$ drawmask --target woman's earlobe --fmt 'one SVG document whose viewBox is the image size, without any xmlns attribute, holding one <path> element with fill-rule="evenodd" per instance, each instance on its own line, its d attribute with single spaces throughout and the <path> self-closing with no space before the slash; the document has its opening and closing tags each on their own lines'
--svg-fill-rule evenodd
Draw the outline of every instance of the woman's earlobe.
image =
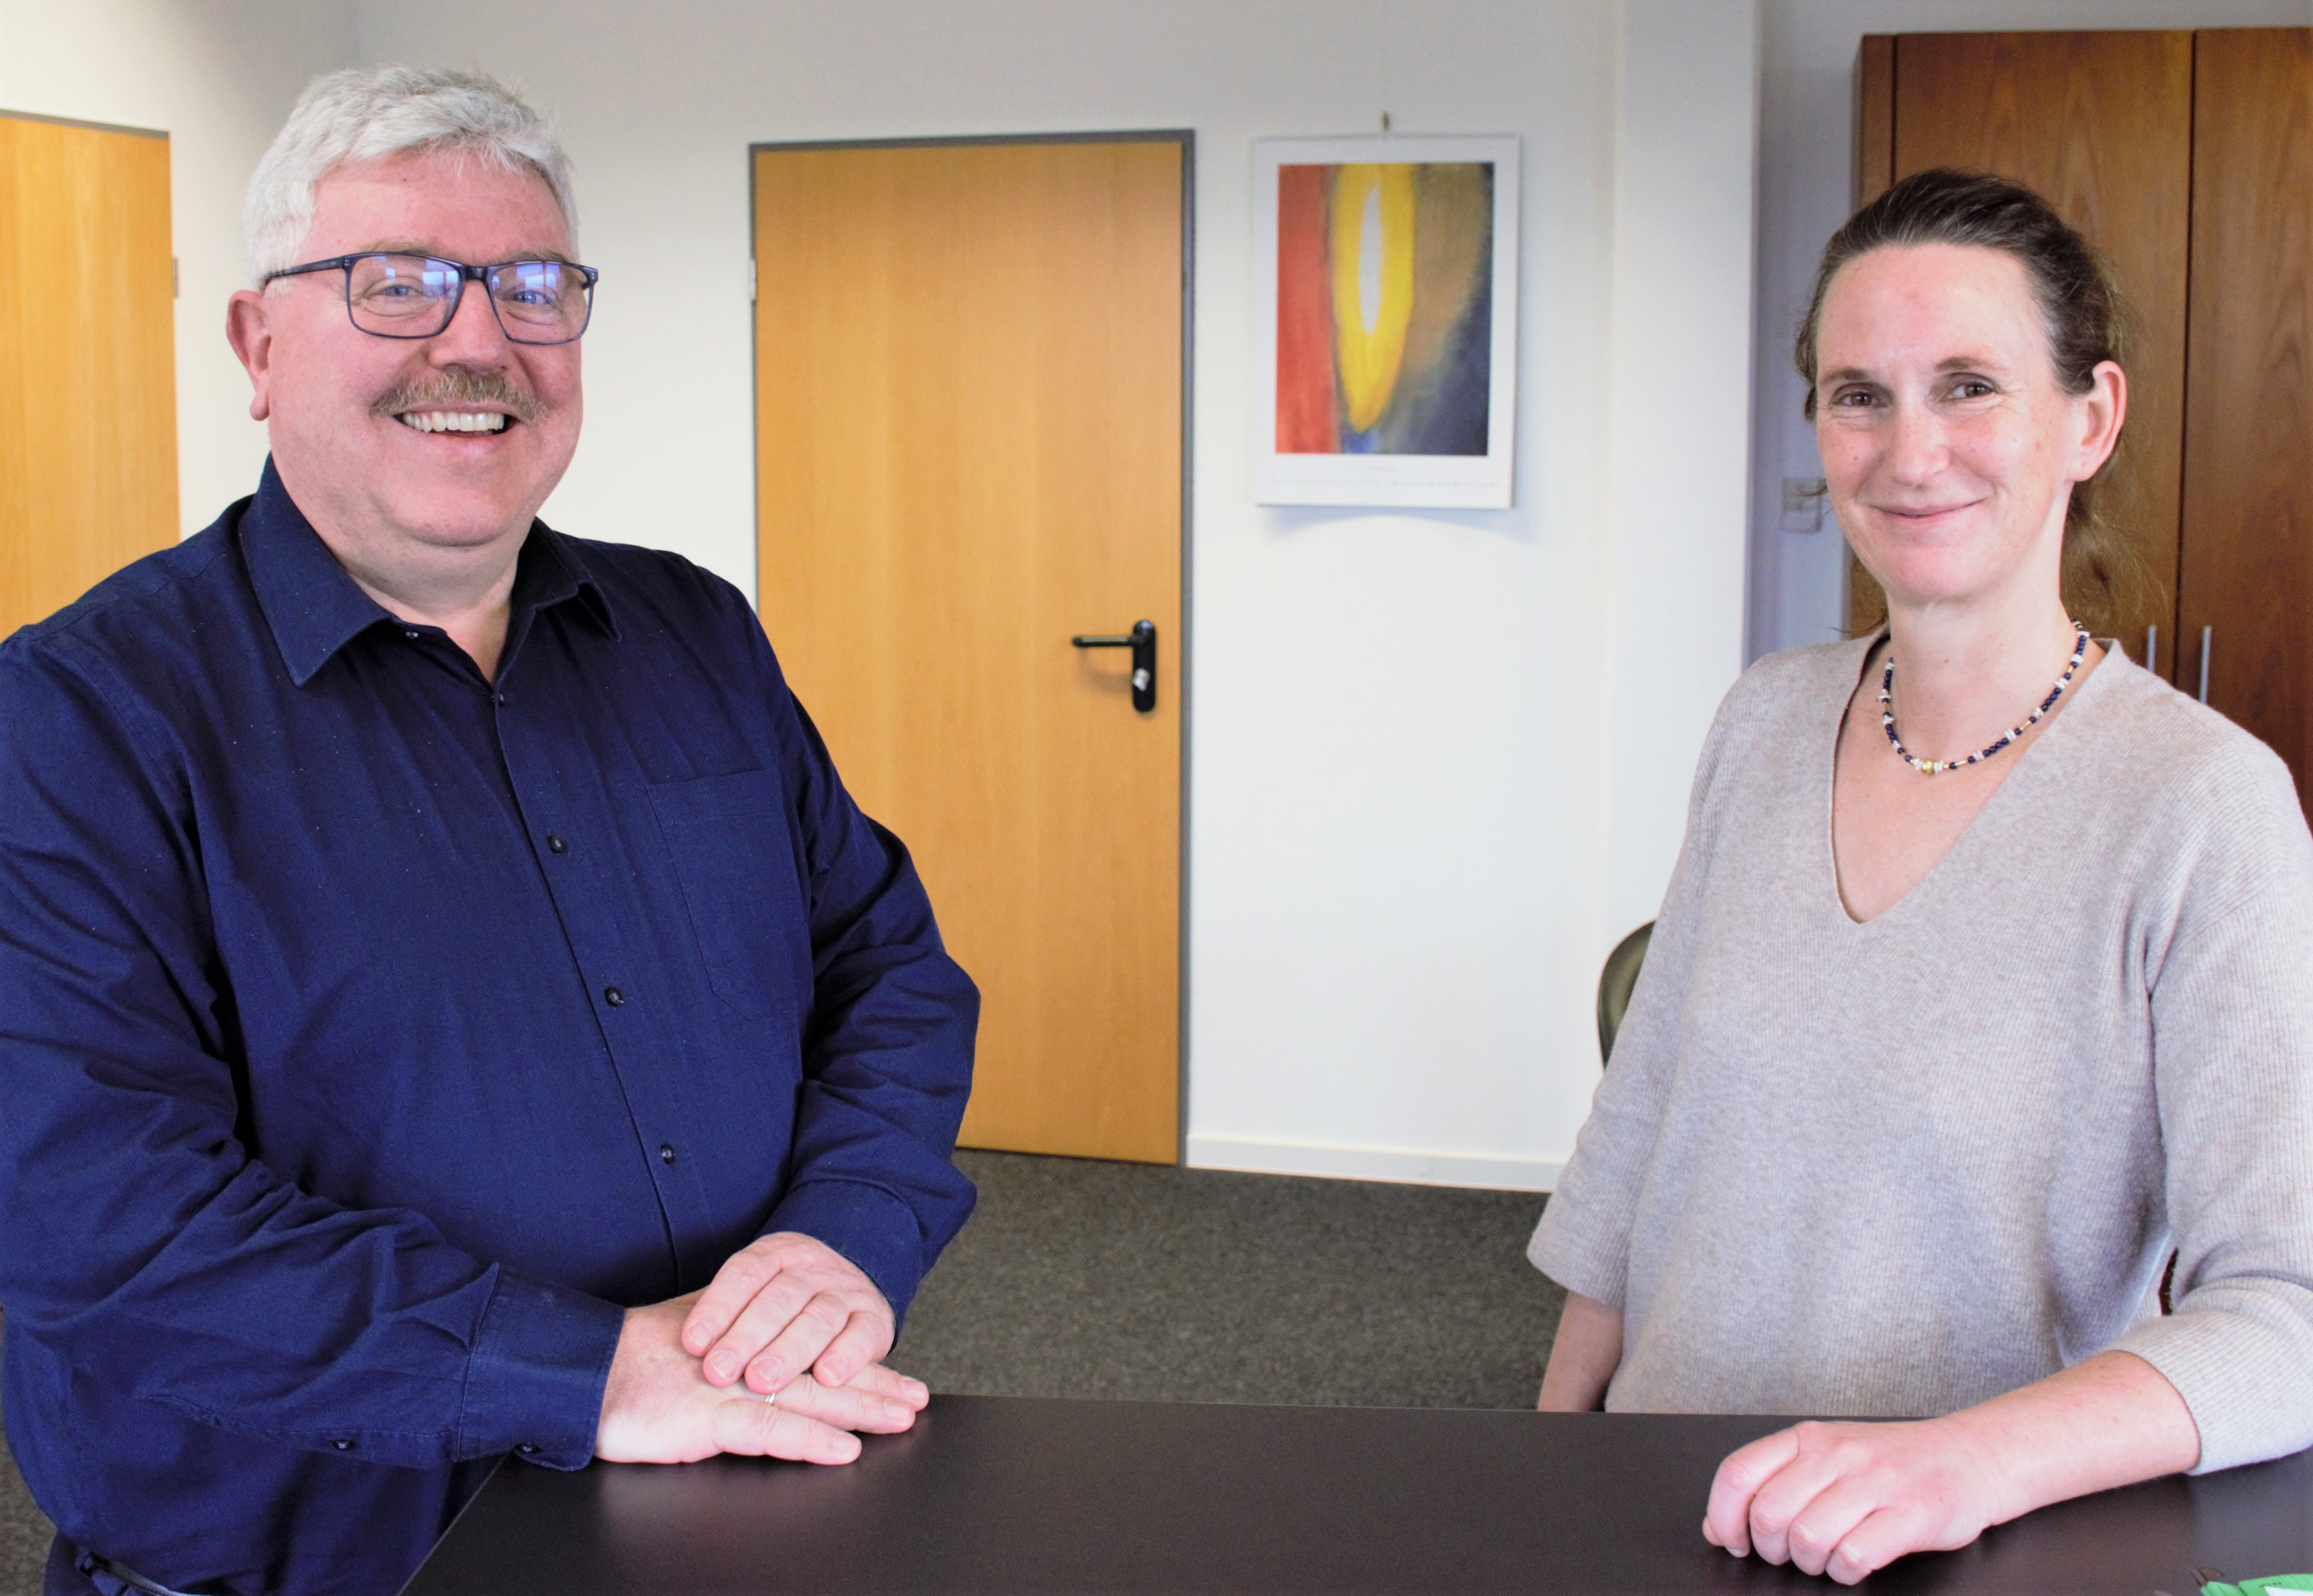
<svg viewBox="0 0 2313 1596">
<path fill-rule="evenodd" d="M 2106 456 L 2107 460 L 2117 446 L 2124 430 L 2128 404 L 2127 379 L 2124 371 L 2115 363 L 2108 361 L 2100 363 L 2095 374 L 2098 384 L 2110 413 L 2102 430 L 2106 443 Z"/>
</svg>

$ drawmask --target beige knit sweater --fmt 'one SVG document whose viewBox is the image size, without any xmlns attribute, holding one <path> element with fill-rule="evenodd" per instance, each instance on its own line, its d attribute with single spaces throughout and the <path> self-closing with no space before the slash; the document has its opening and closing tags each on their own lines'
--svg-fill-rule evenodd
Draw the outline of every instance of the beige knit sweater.
<svg viewBox="0 0 2313 1596">
<path fill-rule="evenodd" d="M 2313 845 L 2285 767 L 2264 745 L 2113 652 L 2090 674 L 1932 872 L 1878 919 L 1853 923 L 1836 895 L 1828 811 L 1837 727 L 1870 642 L 1799 649 L 1761 660 L 1728 693 L 1701 756 L 1683 851 L 1610 1070 L 1528 1251 L 1539 1269 L 1624 1314 L 1624 1356 L 1606 1398 L 1610 1409 L 1859 1415 L 1940 1415 L 2030 1382 L 2110 1346 L 2140 1354 L 2175 1384 L 2199 1424 L 2203 1472 L 2313 1444 Z M 2171 1244 L 2179 1249 L 2173 1317 L 2159 1318 L 2153 1288 Z"/>
</svg>

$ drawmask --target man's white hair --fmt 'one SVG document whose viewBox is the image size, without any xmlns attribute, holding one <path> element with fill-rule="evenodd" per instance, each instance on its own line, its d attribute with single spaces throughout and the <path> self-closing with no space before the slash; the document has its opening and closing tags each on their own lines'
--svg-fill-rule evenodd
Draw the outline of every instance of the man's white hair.
<svg viewBox="0 0 2313 1596">
<path fill-rule="evenodd" d="M 260 287 L 267 274 L 297 263 L 312 220 L 317 184 L 338 166 L 415 152 L 453 151 L 492 163 L 508 171 L 529 170 L 548 186 L 565 216 L 575 248 L 577 225 L 567 160 L 549 122 L 509 88 L 486 75 L 382 65 L 343 70 L 319 76 L 304 91 L 252 177 L 243 209 L 244 242 L 252 278 Z"/>
</svg>

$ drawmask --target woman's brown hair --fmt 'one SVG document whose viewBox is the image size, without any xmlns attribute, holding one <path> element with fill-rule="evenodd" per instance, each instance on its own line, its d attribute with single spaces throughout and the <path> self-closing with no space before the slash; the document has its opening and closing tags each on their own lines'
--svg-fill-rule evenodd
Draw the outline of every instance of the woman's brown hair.
<svg viewBox="0 0 2313 1596">
<path fill-rule="evenodd" d="M 2065 391 L 2078 395 L 2092 389 L 2096 366 L 2108 360 L 2125 367 L 2133 318 L 2109 267 L 2095 248 L 2029 188 L 1996 177 L 1939 168 L 1904 178 L 1855 214 L 1827 242 L 1793 354 L 1808 387 L 1803 413 L 1815 419 L 1818 323 L 1828 287 L 1839 269 L 1860 255 L 1880 248 L 1940 243 L 1997 250 L 2020 262 L 2043 316 L 2057 379 Z M 2062 593 L 2070 613 L 2100 635 L 2109 635 L 2145 575 L 2124 533 L 2103 515 L 2115 478 L 2125 471 L 2118 445 L 2097 475 L 2073 487 L 2063 536 Z"/>
</svg>

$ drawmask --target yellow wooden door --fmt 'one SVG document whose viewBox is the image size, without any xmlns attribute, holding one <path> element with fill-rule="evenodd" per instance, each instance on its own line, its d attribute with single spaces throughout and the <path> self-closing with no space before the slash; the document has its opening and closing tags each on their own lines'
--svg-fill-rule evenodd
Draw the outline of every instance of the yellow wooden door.
<svg viewBox="0 0 2313 1596">
<path fill-rule="evenodd" d="M 178 538 L 169 154 L 166 136 L 0 114 L 0 637 L 52 613 L 123 565 Z"/>
<path fill-rule="evenodd" d="M 1166 1162 L 1177 1158 L 1184 141 L 1170 137 L 757 149 L 754 159 L 760 611 L 770 638 L 857 798 L 912 848 L 950 948 L 983 990 L 978 1073 L 963 1139 L 978 1147 Z M 1134 708 L 1127 649 L 1073 648 L 1077 634 L 1122 635 L 1144 619 L 1156 628 L 1154 709 Z"/>
</svg>

